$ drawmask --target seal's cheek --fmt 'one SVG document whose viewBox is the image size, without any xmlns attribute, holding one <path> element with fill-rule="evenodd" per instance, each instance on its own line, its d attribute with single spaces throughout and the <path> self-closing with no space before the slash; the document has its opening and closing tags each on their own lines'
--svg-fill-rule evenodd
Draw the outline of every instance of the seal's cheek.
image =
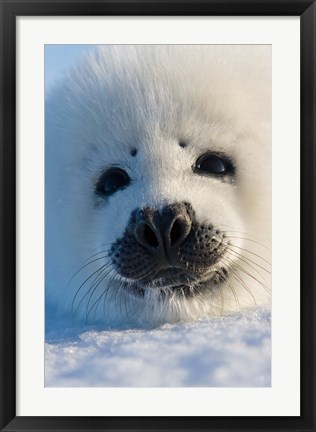
<svg viewBox="0 0 316 432">
<path fill-rule="evenodd" d="M 224 230 L 244 231 L 245 219 L 242 206 L 240 205 L 239 192 L 237 187 L 227 184 L 216 184 L 212 183 L 206 184 L 205 179 L 202 185 L 202 183 L 195 185 L 187 195 L 186 200 L 190 202 L 196 213 L 198 219 L 201 223 L 212 224 Z"/>
</svg>

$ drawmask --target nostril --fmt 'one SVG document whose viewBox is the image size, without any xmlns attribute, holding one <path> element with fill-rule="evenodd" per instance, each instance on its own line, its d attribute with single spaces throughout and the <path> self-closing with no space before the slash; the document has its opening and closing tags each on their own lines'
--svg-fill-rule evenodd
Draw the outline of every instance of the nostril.
<svg viewBox="0 0 316 432">
<path fill-rule="evenodd" d="M 170 245 L 173 246 L 176 242 L 182 235 L 183 231 L 182 223 L 181 223 L 180 219 L 176 219 L 173 224 L 170 233 Z"/>
<path fill-rule="evenodd" d="M 190 232 L 191 224 L 185 219 L 187 218 L 178 217 L 178 218 L 174 220 L 173 224 L 170 231 L 170 245 L 171 247 L 175 245 L 175 244 L 179 244 L 183 242 L 189 233 Z"/>
<path fill-rule="evenodd" d="M 138 242 L 146 248 L 151 250 L 153 249 L 157 249 L 159 246 L 159 239 L 156 234 L 153 227 L 151 227 L 148 223 L 142 222 L 136 226 L 135 232 L 135 236 Z"/>
<path fill-rule="evenodd" d="M 156 248 L 159 246 L 159 242 L 154 232 L 150 227 L 149 225 L 145 224 L 144 223 L 143 232 L 143 238 L 147 244 L 148 245 L 152 247 Z"/>
</svg>

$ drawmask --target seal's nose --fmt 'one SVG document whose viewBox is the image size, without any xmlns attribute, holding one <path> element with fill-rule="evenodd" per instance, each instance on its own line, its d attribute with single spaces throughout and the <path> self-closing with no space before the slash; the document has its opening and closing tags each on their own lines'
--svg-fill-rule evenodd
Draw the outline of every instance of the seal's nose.
<svg viewBox="0 0 316 432">
<path fill-rule="evenodd" d="M 177 254 L 179 247 L 183 244 L 190 232 L 192 224 L 191 219 L 186 209 L 185 205 L 179 204 L 173 204 L 163 208 L 162 213 L 150 208 L 148 208 L 141 210 L 139 216 L 135 229 L 135 237 L 138 243 L 144 247 L 148 251 L 152 254 L 159 256 L 163 253 L 169 262 L 171 258 Z"/>
</svg>

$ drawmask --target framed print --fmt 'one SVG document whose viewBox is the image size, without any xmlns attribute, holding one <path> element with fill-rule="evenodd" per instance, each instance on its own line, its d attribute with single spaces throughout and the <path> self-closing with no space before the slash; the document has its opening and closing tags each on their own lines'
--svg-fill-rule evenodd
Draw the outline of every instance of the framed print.
<svg viewBox="0 0 316 432">
<path fill-rule="evenodd" d="M 315 310 L 314 287 L 315 2 L 268 2 L 145 2 L 19 2 L 1 1 L 1 303 L 1 430 L 235 430 L 315 430 L 315 390 L 314 357 Z"/>
</svg>

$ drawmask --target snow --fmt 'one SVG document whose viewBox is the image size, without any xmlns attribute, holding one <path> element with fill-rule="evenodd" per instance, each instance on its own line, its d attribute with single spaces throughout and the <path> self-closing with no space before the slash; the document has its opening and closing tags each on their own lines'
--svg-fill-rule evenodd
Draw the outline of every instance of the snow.
<svg viewBox="0 0 316 432">
<path fill-rule="evenodd" d="M 168 324 L 152 330 L 137 330 L 107 331 L 89 328 L 78 333 L 59 330 L 47 336 L 45 355 L 45 385 L 55 387 L 267 387 L 271 386 L 271 315 L 269 310 L 259 308 L 222 317 L 210 318 L 191 323 Z"/>
</svg>

